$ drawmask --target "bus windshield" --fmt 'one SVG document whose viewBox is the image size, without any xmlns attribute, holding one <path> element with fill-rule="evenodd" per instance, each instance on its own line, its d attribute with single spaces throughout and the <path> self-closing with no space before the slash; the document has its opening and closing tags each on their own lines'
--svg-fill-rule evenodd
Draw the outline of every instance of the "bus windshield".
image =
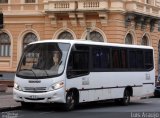
<svg viewBox="0 0 160 118">
<path fill-rule="evenodd" d="M 28 79 L 38 79 L 42 78 L 43 79 L 60 75 L 63 72 L 65 63 L 69 48 L 70 48 L 70 44 L 64 43 L 36 43 L 38 44 L 33 44 L 29 45 L 25 48 L 24 52 L 21 58 L 21 60 L 17 69 L 17 71 L 16 75 L 23 78 Z"/>
</svg>

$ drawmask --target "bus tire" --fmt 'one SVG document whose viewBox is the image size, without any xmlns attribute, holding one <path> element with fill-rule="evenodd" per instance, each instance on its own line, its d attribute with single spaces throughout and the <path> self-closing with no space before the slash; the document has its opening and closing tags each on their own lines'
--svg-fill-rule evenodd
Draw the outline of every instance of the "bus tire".
<svg viewBox="0 0 160 118">
<path fill-rule="evenodd" d="M 123 98 L 121 100 L 121 105 L 125 106 L 129 105 L 130 101 L 130 94 L 129 90 L 126 89 L 124 92 Z"/>
<path fill-rule="evenodd" d="M 69 91 L 66 96 L 66 103 L 64 105 L 64 110 L 66 111 L 70 111 L 74 109 L 76 104 L 76 100 L 75 96 L 74 91 Z"/>
</svg>

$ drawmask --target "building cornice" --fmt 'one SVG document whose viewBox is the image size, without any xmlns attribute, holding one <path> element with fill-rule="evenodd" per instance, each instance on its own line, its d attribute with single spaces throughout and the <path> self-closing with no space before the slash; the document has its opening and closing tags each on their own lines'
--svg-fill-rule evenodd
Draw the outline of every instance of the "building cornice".
<svg viewBox="0 0 160 118">
<path fill-rule="evenodd" d="M 40 11 L 38 12 L 39 11 L 35 12 L 31 11 L 26 11 L 22 12 L 16 11 L 11 12 L 9 11 L 5 11 L 4 13 L 3 11 L 4 17 L 14 17 L 12 16 L 17 17 L 23 17 L 30 16 L 34 17 L 45 16 L 45 13 Z"/>
</svg>

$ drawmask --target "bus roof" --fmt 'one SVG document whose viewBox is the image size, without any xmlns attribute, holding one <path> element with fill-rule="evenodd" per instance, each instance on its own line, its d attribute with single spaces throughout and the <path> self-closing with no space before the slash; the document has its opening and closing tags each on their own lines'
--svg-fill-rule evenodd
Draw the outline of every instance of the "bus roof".
<svg viewBox="0 0 160 118">
<path fill-rule="evenodd" d="M 77 44 L 84 44 L 93 45 L 108 46 L 123 47 L 125 47 L 128 48 L 126 47 L 131 48 L 140 48 L 149 49 L 153 49 L 153 47 L 149 46 L 138 45 L 134 45 L 122 44 L 114 43 L 100 42 L 93 41 L 89 40 L 82 39 L 72 40 L 60 39 L 54 40 L 56 39 L 50 39 L 46 40 L 36 41 L 29 44 L 28 45 L 32 44 L 43 43 L 52 43 L 56 42 L 59 43 L 57 42 L 62 43 L 68 43 L 72 45 Z"/>
</svg>

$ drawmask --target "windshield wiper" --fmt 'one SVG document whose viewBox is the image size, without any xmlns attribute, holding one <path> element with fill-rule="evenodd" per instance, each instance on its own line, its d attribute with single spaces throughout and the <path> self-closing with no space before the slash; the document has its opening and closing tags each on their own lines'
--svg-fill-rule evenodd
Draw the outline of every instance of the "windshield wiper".
<svg viewBox="0 0 160 118">
<path fill-rule="evenodd" d="M 22 69 L 19 71 L 31 71 L 36 79 L 38 79 L 35 72 L 31 69 Z"/>
<path fill-rule="evenodd" d="M 46 70 L 43 71 L 46 73 L 47 77 L 49 77 L 49 75 Z"/>
</svg>

